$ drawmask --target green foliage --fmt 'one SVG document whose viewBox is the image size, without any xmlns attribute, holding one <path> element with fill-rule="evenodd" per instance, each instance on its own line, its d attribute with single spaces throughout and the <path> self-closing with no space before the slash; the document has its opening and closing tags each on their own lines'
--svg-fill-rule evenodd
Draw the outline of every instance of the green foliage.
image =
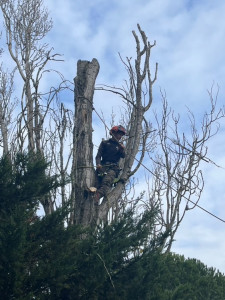
<svg viewBox="0 0 225 300">
<path fill-rule="evenodd" d="M 197 300 L 211 299 L 220 300 L 224 299 L 225 293 L 225 277 L 219 272 L 212 268 L 209 268 L 199 261 L 194 259 L 186 259 L 182 256 L 169 253 L 171 254 L 157 254 L 147 260 L 145 264 L 149 270 L 149 272 L 145 279 L 148 284 L 148 290 L 144 299 L 149 299 L 154 300 L 158 299 L 167 300 L 171 299 L 172 300 L 184 299 Z"/>
<path fill-rule="evenodd" d="M 46 163 L 37 156 L 33 155 L 28 155 L 18 154 L 13 165 L 8 156 L 0 158 L 0 294 L 3 299 L 18 298 L 23 291 L 23 281 L 28 271 L 26 267 L 26 256 L 27 234 L 29 230 L 30 224 L 38 205 L 40 198 L 50 191 L 55 184 L 55 178 L 47 178 L 45 174 Z"/>
<path fill-rule="evenodd" d="M 142 216 L 134 218 L 133 212 L 127 212 L 119 221 L 104 228 L 99 228 L 95 231 L 92 229 L 83 229 L 77 226 L 72 226 L 66 227 L 62 225 L 67 212 L 64 208 L 41 220 L 34 223 L 30 232 L 32 239 L 29 243 L 26 256 L 28 262 L 29 273 L 24 284 L 29 290 L 29 294 L 39 299 L 46 296 L 46 299 L 116 299 L 118 296 L 116 285 L 121 286 L 120 280 L 122 276 L 125 276 L 127 268 L 133 263 L 139 259 L 140 255 L 137 250 L 147 242 L 148 232 L 149 220 L 154 218 L 154 213 L 148 213 Z M 154 251 L 154 247 L 152 247 L 149 251 Z M 137 255 L 134 255 L 136 250 Z"/>
<path fill-rule="evenodd" d="M 39 158 L 27 155 L 19 155 L 13 164 L 6 158 L 0 159 L 0 294 L 2 299 L 55 299 L 96 299 L 101 300 L 114 299 L 147 299 L 151 300 L 206 299 L 220 300 L 225 298 L 225 277 L 220 273 L 193 259 L 186 259 L 182 256 L 171 254 L 164 254 L 160 253 L 161 246 L 165 240 L 166 236 L 160 236 L 155 240 L 149 241 L 149 234 L 153 228 L 157 212 L 153 211 L 136 217 L 133 211 L 128 211 L 116 222 L 102 228 L 93 229 L 76 226 L 65 226 L 65 220 L 69 212 L 67 207 L 60 208 L 52 214 L 41 219 L 32 219 L 41 198 L 57 185 L 55 178 L 48 178 L 45 174 L 46 163 Z"/>
</svg>

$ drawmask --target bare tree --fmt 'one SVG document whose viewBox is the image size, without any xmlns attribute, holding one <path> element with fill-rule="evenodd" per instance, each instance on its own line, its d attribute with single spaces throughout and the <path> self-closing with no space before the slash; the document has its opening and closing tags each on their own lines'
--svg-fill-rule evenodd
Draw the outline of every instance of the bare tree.
<svg viewBox="0 0 225 300">
<path fill-rule="evenodd" d="M 66 137 L 65 130 L 68 129 L 69 115 L 65 108 L 62 122 L 58 123 L 59 119 L 57 118 L 59 106 L 56 101 L 58 96 L 61 91 L 68 88 L 68 84 L 60 73 L 52 69 L 50 73 L 55 72 L 61 82 L 57 88 L 51 87 L 46 91 L 41 91 L 41 83 L 47 80 L 47 76 L 50 72 L 48 68 L 49 62 L 61 61 L 59 54 L 52 54 L 52 50 L 43 40 L 52 27 L 52 21 L 49 17 L 48 11 L 43 5 L 43 0 L 0 0 L 0 6 L 4 21 L 8 51 L 15 65 L 22 82 L 22 93 L 20 98 L 19 96 L 21 106 L 17 113 L 17 126 L 12 134 L 11 149 L 12 155 L 18 151 L 22 151 L 28 149 L 29 151 L 38 152 L 49 161 L 53 161 L 50 170 L 58 171 L 61 176 L 61 180 L 65 182 L 65 168 L 69 163 L 63 164 L 62 158 L 66 160 L 62 155 L 62 149 L 65 148 L 65 141 Z M 46 214 L 51 213 L 56 207 L 56 203 L 55 198 L 49 197 L 42 202 Z M 61 194 L 57 196 L 59 202 L 64 203 L 65 199 L 65 192 L 61 190 Z M 4 142 L 8 139 L 4 125 L 6 124 L 2 122 L 1 130 L 4 135 Z M 61 161 L 59 165 L 54 152 L 49 150 L 61 151 L 60 157 Z M 68 156 L 69 161 L 72 154 L 70 150 Z M 12 101 L 8 96 L 8 101 Z M 57 169 L 60 165 L 61 170 Z"/>
<path fill-rule="evenodd" d="M 0 127 L 1 139 L 0 143 L 2 144 L 3 152 L 4 155 L 9 154 L 10 150 L 10 145 L 9 141 L 10 129 L 12 130 L 13 118 L 13 111 L 16 105 L 16 101 L 15 98 L 12 102 L 14 71 L 10 72 L 4 71 L 3 68 L 2 63 L 0 66 Z"/>
<path fill-rule="evenodd" d="M 163 106 L 162 111 L 162 116 L 155 115 L 155 127 L 147 120 L 146 113 L 151 108 L 152 98 L 152 87 L 157 77 L 157 63 L 152 80 L 149 63 L 150 52 L 155 43 L 151 46 L 145 34 L 138 25 L 139 34 L 143 45 L 141 50 L 139 36 L 133 32 L 137 48 L 137 55 L 134 68 L 130 58 L 123 62 L 128 72 L 129 78 L 124 87 L 118 88 L 107 86 L 100 86 L 95 89 L 119 95 L 126 106 L 128 118 L 124 118 L 129 137 L 126 141 L 126 148 L 127 154 L 122 167 L 122 172 L 119 182 L 103 200 L 95 210 L 89 194 L 84 192 L 94 181 L 93 172 L 94 168 L 93 163 L 92 151 L 86 150 L 87 145 L 92 145 L 91 134 L 91 126 L 85 123 L 91 120 L 93 104 L 93 94 L 89 91 L 90 98 L 76 92 L 82 90 L 79 86 L 75 86 L 76 94 L 75 103 L 79 103 L 78 113 L 75 118 L 76 126 L 82 130 L 77 130 L 76 135 L 79 136 L 78 143 L 74 143 L 74 148 L 79 149 L 79 144 L 82 143 L 81 153 L 74 153 L 77 160 L 74 169 L 75 178 L 79 178 L 74 188 L 79 190 L 78 200 L 83 202 L 82 207 L 75 199 L 74 212 L 78 214 L 74 218 L 75 222 L 87 225 L 92 221 L 107 222 L 107 217 L 110 212 L 111 219 L 116 217 L 127 207 L 143 207 L 150 210 L 157 208 L 159 213 L 155 225 L 155 235 L 162 234 L 166 237 L 161 250 L 170 251 L 176 233 L 187 211 L 193 210 L 198 205 L 204 186 L 204 178 L 201 168 L 202 162 L 213 163 L 207 156 L 207 142 L 219 131 L 218 123 L 225 115 L 223 109 L 216 109 L 216 102 L 211 91 L 209 92 L 210 104 L 209 112 L 205 113 L 201 121 L 201 128 L 197 123 L 194 115 L 189 109 L 189 126 L 191 134 L 182 133 L 179 128 L 180 117 L 176 115 L 168 106 L 166 96 L 162 93 Z M 149 185 L 145 185 L 149 196 L 145 201 L 143 195 L 135 198 L 129 192 L 130 187 L 135 188 L 132 182 L 132 178 L 140 167 L 144 168 L 149 173 Z M 83 83 L 83 87 L 94 88 L 93 76 L 86 70 L 85 76 L 78 83 Z M 149 158 L 150 164 L 143 163 L 147 154 Z M 81 180 L 75 171 L 77 167 L 83 179 Z M 88 129 L 84 135 L 82 124 Z M 103 118 L 99 116 L 105 127 L 107 127 Z M 85 75 L 83 71 L 78 71 L 79 74 Z M 84 63 L 89 66 L 93 63 Z M 84 147 L 86 155 L 83 156 Z M 94 80 L 97 76 L 95 71 Z M 82 211 L 78 210 L 83 207 Z"/>
<path fill-rule="evenodd" d="M 126 184 L 130 178 L 134 175 L 142 164 L 146 149 L 147 139 L 152 132 L 150 129 L 150 125 L 145 119 L 145 114 L 150 108 L 153 100 L 152 93 L 152 89 L 157 77 L 157 70 L 158 66 L 157 64 L 152 78 L 150 70 L 150 56 L 152 48 L 156 45 L 155 41 L 152 45 L 148 40 L 146 35 L 138 24 L 138 32 L 140 37 L 133 30 L 133 34 L 136 44 L 136 51 L 137 55 L 135 61 L 135 66 L 133 67 L 129 58 L 124 63 L 128 73 L 129 77 L 126 88 L 122 88 L 121 90 L 113 89 L 113 93 L 119 93 L 126 104 L 127 104 L 129 112 L 129 121 L 127 125 L 129 133 L 129 138 L 126 144 L 126 156 L 120 180 L 115 188 L 108 197 L 104 199 L 99 209 L 99 217 L 103 218 L 109 208 L 113 205 L 120 199 Z M 136 155 L 139 154 L 139 159 L 137 160 Z M 133 164 L 137 161 L 136 165 Z"/>
<path fill-rule="evenodd" d="M 219 131 L 219 120 L 225 116 L 223 109 L 216 109 L 217 95 L 214 99 L 212 89 L 209 93 L 210 99 L 210 106 L 209 111 L 204 114 L 199 127 L 195 117 L 191 111 L 188 112 L 190 125 L 190 134 L 182 132 L 179 130 L 180 116 L 175 114 L 168 106 L 165 94 L 162 94 L 163 102 L 162 117 L 155 115 L 156 119 L 158 134 L 158 147 L 153 155 L 149 155 L 152 167 L 151 172 L 152 176 L 151 181 L 152 185 L 149 189 L 149 201 L 146 207 L 149 209 L 156 207 L 160 207 L 160 214 L 158 219 L 157 232 L 167 232 L 168 236 L 164 245 L 166 251 L 170 251 L 175 235 L 187 211 L 193 210 L 198 205 L 204 186 L 204 178 L 201 166 L 203 162 L 216 164 L 207 157 L 207 142 Z"/>
<path fill-rule="evenodd" d="M 0 0 L 0 6 L 3 14 L 5 25 L 8 50 L 16 66 L 23 81 L 23 91 L 21 99 L 21 116 L 18 121 L 23 123 L 27 130 L 29 150 L 43 152 L 41 148 L 41 141 L 44 119 L 45 116 L 50 104 L 48 103 L 39 103 L 44 99 L 41 99 L 39 88 L 41 79 L 44 75 L 46 64 L 52 60 L 56 60 L 57 54 L 51 54 L 52 50 L 45 43 L 41 44 L 40 42 L 52 28 L 52 20 L 49 19 L 48 12 L 43 6 L 43 0 L 30 0 L 26 1 L 22 0 Z M 20 124 L 20 129 L 24 126 Z"/>
<path fill-rule="evenodd" d="M 137 57 L 135 61 L 135 68 L 133 68 L 129 59 L 125 64 L 130 76 L 129 91 L 123 89 L 119 91 L 114 88 L 110 89 L 115 93 L 119 93 L 128 106 L 130 113 L 129 123 L 127 126 L 129 133 L 129 138 L 126 144 L 126 155 L 120 180 L 116 186 L 109 195 L 103 199 L 102 203 L 94 211 L 92 207 L 93 206 L 88 195 L 84 198 L 85 191 L 89 186 L 93 184 L 94 179 L 93 168 L 94 170 L 92 152 L 92 125 L 91 123 L 92 117 L 94 85 L 98 70 L 96 59 L 91 63 L 85 62 L 78 63 L 84 67 L 80 69 L 78 64 L 78 78 L 75 82 L 75 119 L 74 156 L 73 173 L 79 185 L 75 184 L 74 190 L 81 190 L 80 195 L 75 197 L 84 203 L 88 203 L 88 207 L 83 208 L 80 212 L 77 210 L 81 209 L 80 204 L 75 205 L 75 223 L 82 219 L 82 223 L 86 225 L 90 223 L 90 219 L 99 220 L 107 220 L 107 215 L 109 211 L 121 198 L 127 182 L 139 168 L 144 157 L 146 142 L 150 132 L 146 122 L 144 116 L 151 106 L 152 100 L 152 87 L 156 79 L 157 71 L 157 64 L 153 80 L 151 77 L 149 63 L 151 50 L 155 43 L 152 46 L 138 24 L 139 33 L 141 38 L 142 47 L 138 36 L 134 30 L 133 33 L 136 43 L 137 49 Z M 143 100 L 143 86 L 145 83 L 148 87 L 148 95 L 145 95 Z M 132 170 L 136 156 L 140 152 L 141 156 L 136 166 Z M 91 65 L 95 65 L 95 71 L 90 67 Z M 81 179 L 78 175 L 78 168 L 81 175 Z M 85 210 L 86 217 L 83 216 Z"/>
</svg>

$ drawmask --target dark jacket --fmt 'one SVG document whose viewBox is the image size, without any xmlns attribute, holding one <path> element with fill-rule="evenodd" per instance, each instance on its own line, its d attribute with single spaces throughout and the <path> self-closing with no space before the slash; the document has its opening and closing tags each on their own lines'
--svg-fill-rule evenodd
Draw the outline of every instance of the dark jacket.
<svg viewBox="0 0 225 300">
<path fill-rule="evenodd" d="M 109 163 L 118 163 L 120 159 L 125 157 L 125 152 L 124 148 L 120 143 L 116 141 L 111 138 L 111 139 L 104 141 L 102 141 L 99 147 L 96 157 L 96 162 L 97 166 L 99 164 L 103 165 Z"/>
</svg>

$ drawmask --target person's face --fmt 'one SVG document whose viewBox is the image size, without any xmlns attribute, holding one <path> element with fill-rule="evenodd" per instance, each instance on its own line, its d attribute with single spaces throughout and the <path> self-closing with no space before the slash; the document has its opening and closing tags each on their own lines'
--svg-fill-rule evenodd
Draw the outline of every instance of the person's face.
<svg viewBox="0 0 225 300">
<path fill-rule="evenodd" d="M 122 139 L 123 133 L 119 131 L 118 132 L 114 132 L 113 134 L 113 138 L 117 140 L 118 141 L 120 141 L 121 137 Z"/>
</svg>

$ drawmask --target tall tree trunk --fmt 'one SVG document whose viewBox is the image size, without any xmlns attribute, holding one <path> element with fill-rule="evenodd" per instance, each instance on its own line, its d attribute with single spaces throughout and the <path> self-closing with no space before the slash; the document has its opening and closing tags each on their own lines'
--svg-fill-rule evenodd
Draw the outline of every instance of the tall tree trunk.
<svg viewBox="0 0 225 300">
<path fill-rule="evenodd" d="M 88 187 L 95 185 L 95 175 L 93 161 L 92 122 L 93 100 L 95 81 L 99 71 L 99 62 L 94 58 L 91 62 L 79 60 L 77 64 L 77 75 L 74 80 L 75 84 L 75 121 L 73 143 L 74 150 L 73 153 L 72 180 L 72 193 L 74 208 L 73 222 L 76 224 L 88 225 L 92 223 L 95 217 L 96 212 L 92 197 L 88 191 Z"/>
</svg>

